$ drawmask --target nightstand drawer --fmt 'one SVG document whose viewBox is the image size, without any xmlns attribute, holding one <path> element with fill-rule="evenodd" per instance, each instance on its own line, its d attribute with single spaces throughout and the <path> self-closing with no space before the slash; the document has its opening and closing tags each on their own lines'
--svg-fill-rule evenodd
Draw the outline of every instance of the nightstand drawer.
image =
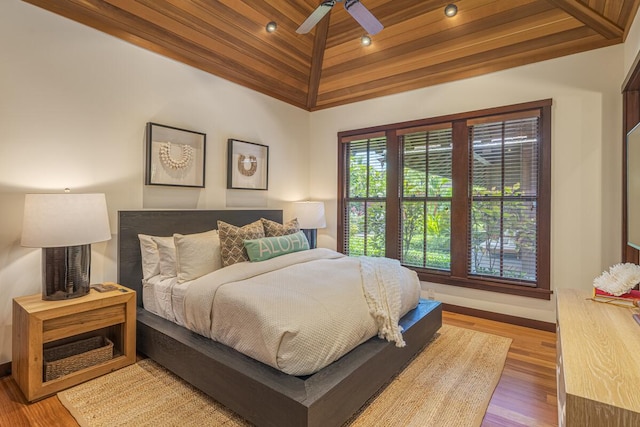
<svg viewBox="0 0 640 427">
<path fill-rule="evenodd" d="M 57 340 L 66 337 L 80 334 L 125 322 L 126 311 L 124 303 L 117 305 L 94 309 L 90 311 L 72 314 L 58 318 L 49 319 L 43 322 L 43 342 L 45 343 Z"/>
</svg>

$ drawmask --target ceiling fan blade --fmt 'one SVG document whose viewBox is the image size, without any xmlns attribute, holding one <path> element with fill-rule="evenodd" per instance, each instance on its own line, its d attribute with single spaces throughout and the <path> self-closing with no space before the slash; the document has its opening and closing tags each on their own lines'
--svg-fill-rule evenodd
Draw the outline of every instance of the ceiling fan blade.
<svg viewBox="0 0 640 427">
<path fill-rule="evenodd" d="M 305 34 L 309 32 L 331 9 L 335 4 L 335 0 L 331 0 L 329 1 L 325 1 L 313 11 L 309 17 L 302 23 L 296 31 L 296 33 L 301 34 Z"/>
<path fill-rule="evenodd" d="M 381 31 L 384 27 L 376 17 L 358 0 L 346 0 L 344 6 L 347 11 L 370 35 L 374 35 Z"/>
</svg>

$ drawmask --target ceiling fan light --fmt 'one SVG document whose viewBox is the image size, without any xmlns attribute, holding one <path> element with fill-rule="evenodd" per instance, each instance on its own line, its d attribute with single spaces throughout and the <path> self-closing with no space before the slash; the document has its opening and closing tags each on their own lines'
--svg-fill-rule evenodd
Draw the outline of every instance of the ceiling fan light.
<svg viewBox="0 0 640 427">
<path fill-rule="evenodd" d="M 370 46 L 372 42 L 372 41 L 371 37 L 367 35 L 363 35 L 360 40 L 362 46 Z"/>
<path fill-rule="evenodd" d="M 266 30 L 268 33 L 272 33 L 276 31 L 277 27 L 277 23 L 274 21 L 270 21 L 266 26 Z"/>
<path fill-rule="evenodd" d="M 447 17 L 453 17 L 457 14 L 458 10 L 457 6 L 454 4 L 449 4 L 445 7 L 444 12 Z"/>
</svg>

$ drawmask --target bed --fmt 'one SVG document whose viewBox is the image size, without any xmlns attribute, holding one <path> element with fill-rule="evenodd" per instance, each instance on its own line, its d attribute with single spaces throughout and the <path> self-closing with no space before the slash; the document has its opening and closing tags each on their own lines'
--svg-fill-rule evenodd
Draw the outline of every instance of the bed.
<svg viewBox="0 0 640 427">
<path fill-rule="evenodd" d="M 375 393 L 389 381 L 419 352 L 442 325 L 441 303 L 421 299 L 416 307 L 400 319 L 406 346 L 398 349 L 394 344 L 376 337 L 369 339 L 339 359 L 311 375 L 297 376 L 287 374 L 145 310 L 142 301 L 142 273 L 139 234 L 169 236 L 175 233 L 187 234 L 204 232 L 216 228 L 218 219 L 238 227 L 263 218 L 282 223 L 282 210 L 181 210 L 159 211 L 145 210 L 141 211 L 120 211 L 118 219 L 118 283 L 137 291 L 137 350 L 212 397 L 247 420 L 259 426 L 340 426 L 362 407 Z"/>
</svg>

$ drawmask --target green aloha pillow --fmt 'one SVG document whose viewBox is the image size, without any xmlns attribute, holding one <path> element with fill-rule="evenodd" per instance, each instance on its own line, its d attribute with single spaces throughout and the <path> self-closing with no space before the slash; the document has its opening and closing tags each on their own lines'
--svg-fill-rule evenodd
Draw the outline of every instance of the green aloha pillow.
<svg viewBox="0 0 640 427">
<path fill-rule="evenodd" d="M 303 232 L 299 232 L 282 236 L 270 237 L 248 240 L 244 240 L 244 246 L 251 262 L 262 261 L 286 254 L 309 249 L 309 244 Z"/>
</svg>

